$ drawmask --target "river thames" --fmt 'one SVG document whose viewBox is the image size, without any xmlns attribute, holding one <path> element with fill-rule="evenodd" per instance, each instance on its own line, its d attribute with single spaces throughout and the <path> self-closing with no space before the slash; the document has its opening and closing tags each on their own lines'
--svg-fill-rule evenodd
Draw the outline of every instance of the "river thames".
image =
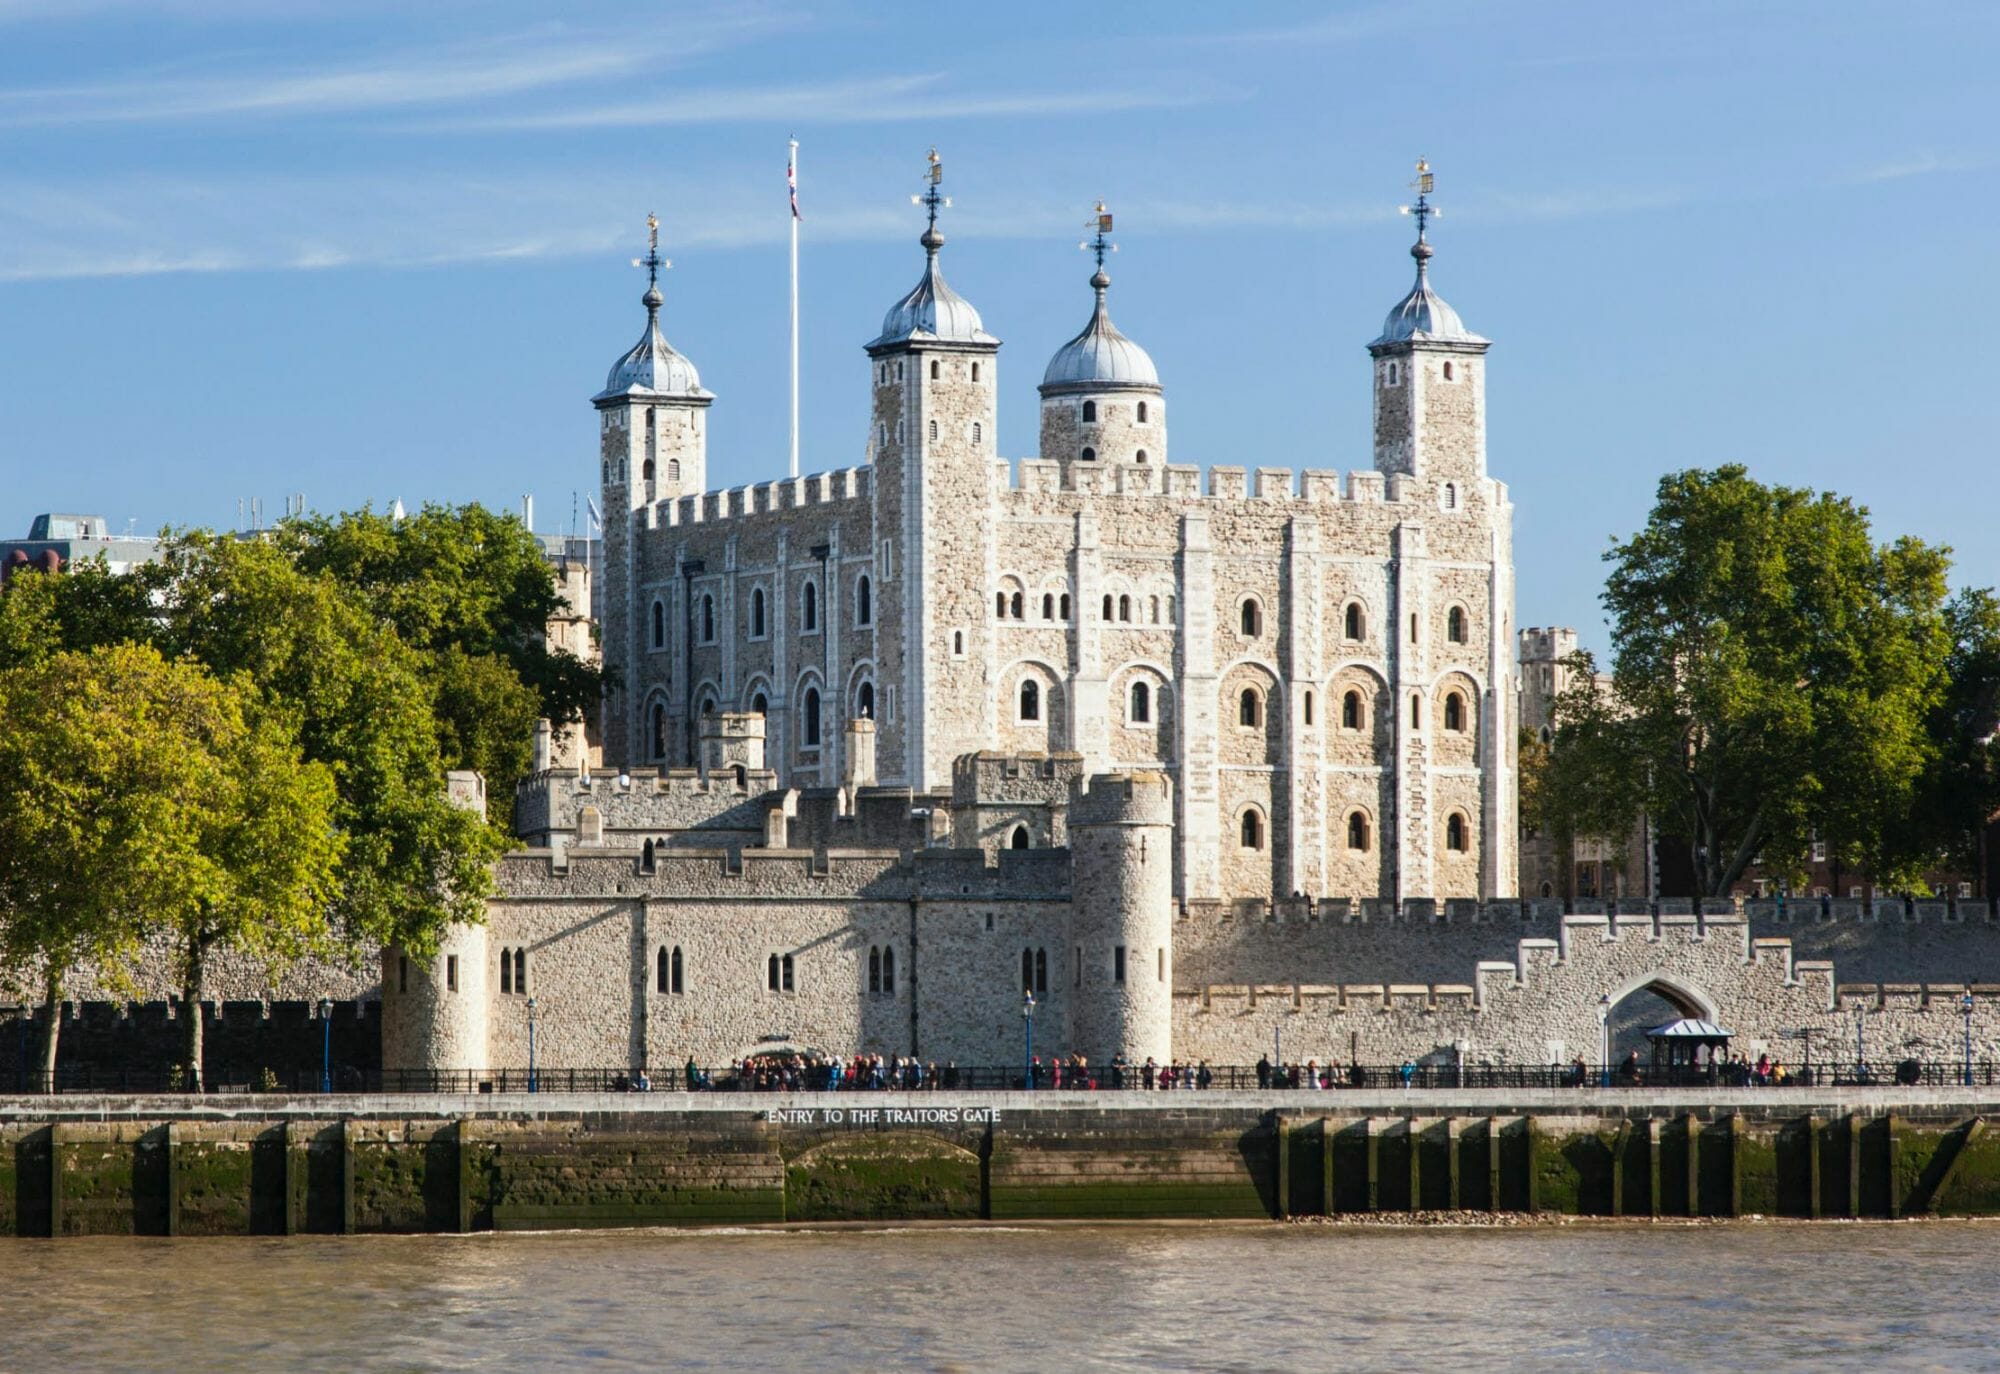
<svg viewBox="0 0 2000 1374">
<path fill-rule="evenodd" d="M 0 1242 L 7 1275 L 0 1366 L 8 1370 L 775 1370 L 1325 1370 L 1437 1368 L 1679 1370 L 1962 1370 L 2000 1367 L 1990 1286 L 1997 1229 L 1990 1223 L 1796 1224 L 1677 1227 L 1608 1224 L 1481 1229 L 1232 1225 L 828 1231 L 641 1231 L 514 1235 L 191 1240 L 89 1239 Z"/>
</svg>

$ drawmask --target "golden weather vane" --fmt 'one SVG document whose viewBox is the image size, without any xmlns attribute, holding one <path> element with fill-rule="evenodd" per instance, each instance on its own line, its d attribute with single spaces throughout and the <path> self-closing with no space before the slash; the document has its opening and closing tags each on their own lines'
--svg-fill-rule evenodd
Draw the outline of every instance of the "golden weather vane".
<svg viewBox="0 0 2000 1374">
<path fill-rule="evenodd" d="M 649 286 L 656 286 L 658 273 L 661 269 L 671 269 L 672 262 L 659 256 L 659 221 L 655 214 L 649 213 L 647 217 L 649 244 L 647 256 L 640 258 L 633 258 L 631 262 L 633 267 L 646 267 L 649 272 Z"/>
<path fill-rule="evenodd" d="M 1117 245 L 1110 242 L 1109 237 L 1113 230 L 1114 216 L 1108 210 L 1104 201 L 1100 200 L 1095 204 L 1091 217 L 1086 220 L 1085 227 L 1093 232 L 1093 237 L 1079 244 L 1080 250 L 1094 252 L 1097 268 L 1101 273 L 1106 255 L 1118 252 Z"/>
<path fill-rule="evenodd" d="M 930 228 L 934 230 L 940 208 L 949 208 L 952 203 L 950 198 L 942 195 L 940 189 L 943 175 L 941 159 L 934 145 L 929 151 L 923 176 L 925 188 L 921 194 L 913 194 L 911 198 L 913 204 L 923 205 L 927 208 Z"/>
</svg>

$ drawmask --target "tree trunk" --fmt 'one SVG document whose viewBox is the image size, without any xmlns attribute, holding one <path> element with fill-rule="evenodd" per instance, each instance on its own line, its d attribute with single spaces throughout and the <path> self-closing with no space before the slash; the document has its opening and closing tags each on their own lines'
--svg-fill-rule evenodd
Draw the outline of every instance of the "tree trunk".
<svg viewBox="0 0 2000 1374">
<path fill-rule="evenodd" d="M 205 1091 L 205 1076 L 203 1071 L 204 1037 L 202 994 L 205 941 L 199 935 L 190 937 L 185 982 L 182 993 L 185 1016 L 184 1045 L 188 1076 L 186 1086 L 188 1092 L 199 1093 Z"/>
<path fill-rule="evenodd" d="M 52 969 L 46 977 L 44 1002 L 45 1018 L 45 1030 L 37 1091 L 53 1093 L 61 1022 L 62 998 L 61 976 Z"/>
</svg>

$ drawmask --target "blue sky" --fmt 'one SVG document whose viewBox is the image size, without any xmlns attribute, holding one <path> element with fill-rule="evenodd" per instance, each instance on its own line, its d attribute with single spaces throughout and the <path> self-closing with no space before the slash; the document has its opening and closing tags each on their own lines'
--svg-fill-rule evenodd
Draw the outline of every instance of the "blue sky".
<svg viewBox="0 0 2000 1374">
<path fill-rule="evenodd" d="M 1368 340 L 1408 283 L 1410 226 L 1394 213 L 1418 154 L 1439 173 L 1436 283 L 1473 328 L 1491 337 L 1489 460 L 1516 500 L 1519 623 L 1578 625 L 1599 646 L 1603 547 L 1641 522 L 1662 471 L 1739 459 L 1764 479 L 1837 489 L 1869 505 L 1879 529 L 1952 543 L 1962 583 L 2000 583 L 2000 543 L 1982 536 L 2000 412 L 1994 90 L 2000 8 L 1989 3 L 1413 3 L 1294 6 L 531 5 L 484 0 L 0 0 L 0 530 L 19 534 L 41 509 L 99 511 L 118 525 L 231 524 L 238 498 L 302 491 L 315 508 L 537 496 L 539 526 L 555 530 L 595 480 L 592 392 L 641 328 L 643 218 L 656 210 L 668 244 L 666 331 L 712 389 L 711 481 L 725 486 L 782 475 L 786 459 L 785 139 L 801 139 L 805 469 L 851 465 L 864 454 L 867 340 L 921 266 L 910 194 L 930 143 L 948 159 L 947 274 L 1003 340 L 1000 451 L 1030 454 L 1041 366 L 1089 313 L 1081 222 L 1100 195 L 1119 215 L 1114 315 L 1155 357 L 1168 390 L 1177 462 L 1368 467 Z"/>
</svg>

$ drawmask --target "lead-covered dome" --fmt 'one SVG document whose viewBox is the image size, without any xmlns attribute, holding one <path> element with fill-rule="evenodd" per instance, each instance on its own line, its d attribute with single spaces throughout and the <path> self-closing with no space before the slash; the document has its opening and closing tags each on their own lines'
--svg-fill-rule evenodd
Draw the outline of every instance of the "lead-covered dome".
<svg viewBox="0 0 2000 1374">
<path fill-rule="evenodd" d="M 1386 316 L 1382 334 L 1369 346 L 1373 347 L 1401 343 L 1453 343 L 1483 344 L 1490 342 L 1467 329 L 1456 311 L 1431 288 L 1427 276 L 1427 264 L 1434 251 L 1421 236 L 1410 252 L 1417 262 L 1417 278 L 1411 290 Z"/>
<path fill-rule="evenodd" d="M 601 398 L 628 394 L 699 399 L 713 399 L 701 387 L 698 371 L 690 360 L 676 351 L 665 339 L 659 327 L 658 317 L 663 298 L 657 287 L 652 285 L 642 298 L 648 312 L 647 329 L 639 341 L 612 365 Z"/>
<path fill-rule="evenodd" d="M 1160 384 L 1156 368 L 1147 352 L 1117 329 L 1109 317 L 1107 299 L 1110 278 L 1101 269 L 1090 279 L 1097 298 L 1093 314 L 1084 330 L 1061 347 L 1052 358 L 1045 371 L 1041 389 L 1095 389 L 1118 388 L 1159 389 Z"/>
<path fill-rule="evenodd" d="M 867 346 L 877 348 L 907 342 L 938 342 L 995 345 L 1000 341 L 984 331 L 980 313 L 943 279 L 938 256 L 945 237 L 932 226 L 920 239 L 928 255 L 924 273 L 918 284 L 887 312 L 880 335 Z"/>
</svg>

